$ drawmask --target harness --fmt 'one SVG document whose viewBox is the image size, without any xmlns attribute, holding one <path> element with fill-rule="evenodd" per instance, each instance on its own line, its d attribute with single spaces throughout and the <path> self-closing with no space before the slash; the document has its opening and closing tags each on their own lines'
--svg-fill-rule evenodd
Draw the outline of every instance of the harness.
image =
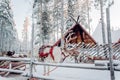
<svg viewBox="0 0 120 80">
<path fill-rule="evenodd" d="M 39 55 L 39 57 L 48 57 L 48 55 L 49 53 L 40 52 Z"/>
<path fill-rule="evenodd" d="M 70 55 L 65 55 L 65 53 L 63 51 L 62 54 L 64 57 L 62 61 L 62 62 Z"/>
<path fill-rule="evenodd" d="M 69 54 L 67 55 L 65 54 L 63 50 L 65 50 L 61 48 L 61 54 L 64 56 L 62 62 L 69 56 Z"/>
<path fill-rule="evenodd" d="M 42 57 L 40 58 L 44 57 L 44 58 L 48 57 L 49 53 L 50 55 L 51 56 L 53 60 L 55 60 L 54 57 L 53 52 L 53 48 L 55 47 L 51 47 L 49 52 L 48 53 L 44 53 L 43 51 L 39 53 L 39 57 Z"/>
<path fill-rule="evenodd" d="M 39 53 L 39 57 L 44 58 L 48 57 L 49 53 L 54 62 L 55 59 L 53 53 L 53 51 L 54 47 L 52 46 L 49 51 L 48 53 L 44 53 L 44 50 L 40 51 Z M 63 56 L 62 63 L 69 55 L 70 54 L 66 55 L 62 50 L 61 48 L 61 53 L 64 57 Z"/>
<path fill-rule="evenodd" d="M 51 47 L 50 51 L 49 52 L 53 60 L 54 60 L 53 49 L 55 47 Z"/>
</svg>

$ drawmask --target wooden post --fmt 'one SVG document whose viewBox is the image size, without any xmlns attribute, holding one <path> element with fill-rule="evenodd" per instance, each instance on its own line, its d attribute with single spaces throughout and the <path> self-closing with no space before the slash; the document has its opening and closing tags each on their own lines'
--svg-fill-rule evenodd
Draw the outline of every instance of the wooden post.
<svg viewBox="0 0 120 80">
<path fill-rule="evenodd" d="M 115 80 L 114 68 L 113 63 L 113 57 L 112 44 L 111 35 L 110 22 L 110 12 L 109 7 L 110 7 L 109 5 L 107 9 L 106 7 L 106 14 L 107 24 L 107 28 L 108 38 L 109 50 L 108 48 L 109 52 L 109 62 L 110 66 L 109 64 L 110 68 L 110 72 L 111 80 Z"/>
</svg>

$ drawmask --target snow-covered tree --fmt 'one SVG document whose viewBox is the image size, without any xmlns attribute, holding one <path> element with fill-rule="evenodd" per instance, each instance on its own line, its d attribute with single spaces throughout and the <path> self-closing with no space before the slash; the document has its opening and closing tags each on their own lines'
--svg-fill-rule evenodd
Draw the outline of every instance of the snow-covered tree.
<svg viewBox="0 0 120 80">
<path fill-rule="evenodd" d="M 50 25 L 49 20 L 50 22 L 49 17 L 48 13 L 49 15 L 49 9 L 48 11 L 47 3 L 50 1 L 48 0 L 35 0 L 34 3 L 33 7 L 34 5 L 33 10 L 34 17 L 35 23 L 34 21 L 35 29 L 35 34 L 34 32 L 35 36 L 34 35 L 35 41 L 33 42 L 37 45 L 38 43 L 39 45 L 44 43 L 46 39 L 49 39 L 49 34 L 48 34 L 50 31 Z"/>
<path fill-rule="evenodd" d="M 94 0 L 94 5 L 96 9 L 100 9 L 101 2 L 102 1 L 102 8 L 103 7 L 106 5 L 107 1 L 108 0 L 103 0 L 99 1 L 101 0 Z"/>
<path fill-rule="evenodd" d="M 66 23 L 66 29 L 67 29 L 72 26 L 74 22 L 72 18 L 70 17 L 73 17 L 74 19 L 75 13 L 74 15 L 75 9 L 75 7 L 73 3 L 77 0 L 68 0 L 67 5 L 68 3 L 67 15 L 68 15 Z"/>
<path fill-rule="evenodd" d="M 107 2 L 107 0 L 94 0 L 94 5 L 96 9 L 100 9 L 101 17 L 100 16 L 102 27 L 102 31 L 103 43 L 105 44 L 106 43 L 105 36 L 106 36 L 105 33 L 105 28 L 104 24 L 105 26 L 104 21 L 104 16 L 105 6 Z"/>
<path fill-rule="evenodd" d="M 41 18 L 42 22 L 42 29 L 41 27 L 42 31 L 41 34 L 42 32 L 42 41 L 44 45 L 46 39 L 50 39 L 49 38 L 50 24 L 49 21 L 50 21 L 49 17 L 49 13 L 47 3 L 50 1 L 48 0 L 43 0 L 42 13 L 41 15 L 42 19 Z"/>
<path fill-rule="evenodd" d="M 0 48 L 2 53 L 2 51 L 13 50 L 14 49 L 14 45 L 13 44 L 15 40 L 17 37 L 16 30 L 14 26 L 14 23 L 12 10 L 10 4 L 10 0 L 0 0 L 0 39 L 1 37 L 0 42 Z"/>
<path fill-rule="evenodd" d="M 60 32 L 62 28 L 64 33 L 65 31 L 64 32 L 65 27 L 67 28 L 71 27 L 74 23 L 75 22 L 71 19 L 70 15 L 71 16 L 76 20 L 79 15 L 80 15 L 80 23 L 86 27 L 86 28 L 90 28 L 88 26 L 90 22 L 90 18 L 87 17 L 90 17 L 88 13 L 90 11 L 91 0 L 86 0 L 82 1 L 76 0 L 63 0 L 64 4 L 63 5 L 63 9 L 62 8 L 62 0 L 34 0 L 33 8 L 34 22 L 35 29 L 34 30 L 35 34 L 34 37 L 34 42 L 37 46 L 38 43 L 39 45 L 43 44 L 46 39 L 50 39 L 49 38 L 48 36 L 54 33 L 54 37 L 52 37 L 55 41 L 60 38 Z M 62 21 L 62 17 L 64 18 L 63 21 L 64 19 L 63 24 Z M 62 24 L 64 25 L 62 27 L 61 23 Z M 62 13 L 62 9 L 63 11 Z M 88 10 L 89 8 L 89 11 Z"/>
<path fill-rule="evenodd" d="M 53 7 L 54 5 L 53 12 L 53 21 L 54 33 L 56 33 L 55 38 L 55 40 L 57 40 L 61 37 L 60 36 L 59 37 L 60 33 L 62 27 L 63 29 L 65 28 L 61 25 L 62 21 L 61 23 L 62 19 L 62 16 L 63 18 L 62 13 L 64 16 L 64 12 L 62 12 L 62 1 L 60 0 L 54 0 L 54 4 Z M 63 6 L 64 6 L 64 5 L 63 4 Z M 64 22 L 63 23 L 64 25 Z"/>
</svg>

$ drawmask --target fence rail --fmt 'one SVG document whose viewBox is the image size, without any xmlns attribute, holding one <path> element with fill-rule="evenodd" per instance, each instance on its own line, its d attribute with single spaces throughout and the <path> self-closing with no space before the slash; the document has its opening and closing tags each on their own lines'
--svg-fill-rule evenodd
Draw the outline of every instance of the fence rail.
<svg viewBox="0 0 120 80">
<path fill-rule="evenodd" d="M 40 65 L 44 66 L 42 65 L 50 66 L 61 67 L 72 68 L 85 69 L 98 70 L 109 70 L 108 67 L 98 67 L 92 66 L 90 67 L 86 66 L 82 66 L 74 64 L 71 65 L 71 64 L 55 63 L 47 63 L 37 62 L 33 62 L 33 65 Z M 8 69 L 4 69 L 0 68 L 0 71 L 11 72 L 20 73 L 24 73 L 24 71 L 16 70 Z M 56 78 L 52 77 L 40 76 L 33 75 L 33 77 L 47 80 L 53 80 Z M 30 76 L 25 74 L 26 75 L 22 75 L 26 77 L 30 77 Z M 115 69 L 115 71 L 120 71 L 120 69 Z"/>
<path fill-rule="evenodd" d="M 7 69 L 0 68 L 0 71 L 9 72 L 20 73 L 24 73 L 24 71 L 19 70 Z"/>
<path fill-rule="evenodd" d="M 71 64 L 73 65 L 69 64 L 59 63 L 54 64 L 56 63 L 47 63 L 37 62 L 33 59 L 29 58 L 12 58 L 6 57 L 8 58 L 4 57 L 0 57 L 0 61 L 22 61 L 26 64 L 30 64 L 30 67 L 32 63 L 32 67 L 34 65 L 51 66 L 60 67 L 73 68 L 84 69 L 99 70 L 108 70 L 110 69 L 106 66 L 104 67 L 100 67 L 92 66 L 91 67 L 85 66 L 77 65 Z M 105 49 L 104 50 L 103 46 L 95 45 L 93 47 L 92 43 L 90 46 L 90 44 L 86 45 L 86 48 L 84 44 L 81 44 L 79 50 L 80 53 L 84 54 L 88 54 L 92 56 L 104 56 L 104 51 L 106 51 L 107 53 L 108 47 L 107 49 L 107 44 Z M 113 45 L 113 48 L 112 46 L 114 53 L 113 51 L 113 55 L 117 57 L 119 60 L 120 58 L 120 47 L 119 49 L 120 45 L 120 44 L 116 44 L 118 45 Z M 24 71 L 18 70 L 14 70 L 10 68 L 8 69 L 4 69 L 0 68 L 0 71 L 8 72 L 23 73 L 24 73 Z M 54 77 L 39 76 L 37 76 L 32 73 L 33 75 L 32 77 L 34 77 L 47 80 L 54 80 Z M 25 76 L 30 77 L 32 76 L 30 75 L 23 75 Z M 115 69 L 115 71 L 120 71 L 120 69 Z M 86 56 L 82 56 L 85 58 L 83 60 L 87 59 Z M 109 55 L 109 53 L 106 54 Z M 80 56 L 79 54 L 78 57 Z"/>
<path fill-rule="evenodd" d="M 109 57 L 109 51 L 108 44 L 104 45 L 100 45 L 96 44 L 97 45 L 90 44 L 86 44 L 82 43 L 79 47 L 79 51 L 81 53 L 78 55 L 78 59 L 83 55 L 86 55 L 84 56 L 83 56 L 83 60 L 80 61 L 83 62 L 89 62 L 87 57 L 89 56 L 94 57 L 101 57 L 105 59 L 108 59 Z M 120 43 L 116 43 L 118 44 L 112 44 L 113 55 L 114 59 L 120 60 Z"/>
<path fill-rule="evenodd" d="M 30 61 L 32 59 L 28 58 L 16 58 L 4 57 L 0 57 L 1 62 L 2 60 L 9 61 Z"/>
</svg>

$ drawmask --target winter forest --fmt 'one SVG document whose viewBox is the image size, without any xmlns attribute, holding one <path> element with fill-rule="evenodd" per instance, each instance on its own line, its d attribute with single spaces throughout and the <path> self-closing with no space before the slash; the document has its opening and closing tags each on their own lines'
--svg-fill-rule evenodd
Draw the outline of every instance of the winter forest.
<svg viewBox="0 0 120 80">
<path fill-rule="evenodd" d="M 0 0 L 0 80 L 97 80 L 95 79 L 102 80 L 119 80 L 120 78 L 118 75 L 120 75 L 120 22 L 119 24 L 120 17 L 120 13 L 119 8 L 120 0 Z"/>
</svg>

